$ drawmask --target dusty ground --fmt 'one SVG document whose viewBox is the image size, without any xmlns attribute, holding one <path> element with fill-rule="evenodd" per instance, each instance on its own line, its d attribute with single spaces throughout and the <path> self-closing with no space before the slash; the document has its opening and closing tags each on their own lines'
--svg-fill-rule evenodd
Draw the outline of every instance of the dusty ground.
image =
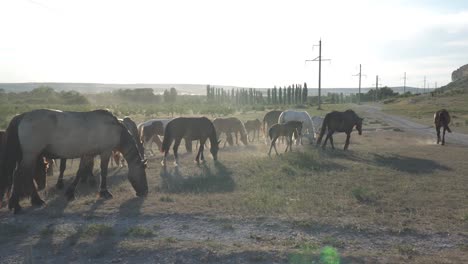
<svg viewBox="0 0 468 264">
<path fill-rule="evenodd" d="M 294 152 L 278 157 L 268 158 L 266 145 L 260 142 L 247 146 L 237 146 L 224 149 L 220 152 L 220 162 L 215 164 L 210 158 L 202 167 L 192 163 L 193 154 L 182 154 L 180 167 L 175 168 L 170 161 L 167 169 L 161 168 L 159 155 L 152 159 L 147 173 L 151 191 L 145 199 L 136 198 L 126 178 L 126 168 L 112 170 L 109 177 L 109 186 L 115 197 L 110 200 L 96 199 L 96 188 L 83 184 L 79 185 L 76 201 L 66 202 L 62 192 L 55 189 L 56 176 L 48 178 L 49 187 L 42 195 L 47 201 L 46 208 L 33 208 L 24 200 L 25 214 L 15 216 L 4 208 L 0 209 L 0 263 L 7 263 L 297 263 L 318 263 L 326 262 L 322 253 L 324 246 L 330 246 L 339 254 L 342 263 L 468 263 L 468 165 L 466 161 L 467 147 L 449 133 L 446 147 L 435 145 L 433 135 L 411 128 L 405 121 L 380 113 L 376 108 L 364 107 L 358 110 L 367 119 L 363 136 L 353 134 L 349 152 L 340 149 L 323 151 L 311 146 L 294 146 Z M 76 159 L 67 171 L 67 181 L 75 173 L 78 165 Z M 338 149 L 343 147 L 344 136 L 339 134 L 334 141 Z"/>
</svg>

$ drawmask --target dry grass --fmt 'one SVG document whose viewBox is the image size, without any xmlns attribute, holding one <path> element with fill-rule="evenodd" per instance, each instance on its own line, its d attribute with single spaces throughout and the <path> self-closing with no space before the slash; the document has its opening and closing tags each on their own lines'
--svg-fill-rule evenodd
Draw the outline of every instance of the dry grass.
<svg viewBox="0 0 468 264">
<path fill-rule="evenodd" d="M 340 251 L 342 259 L 352 261 L 358 259 L 369 261 L 411 262 L 422 263 L 430 258 L 439 259 L 461 260 L 467 253 L 464 245 L 439 252 L 422 252 L 405 244 L 395 244 L 392 248 L 374 249 L 354 247 L 354 241 L 333 236 L 326 236 L 314 241 L 303 241 L 299 237 L 287 238 L 273 238 L 254 235 L 253 242 L 240 241 L 224 242 L 216 240 L 181 240 L 174 234 L 165 233 L 164 227 L 157 222 L 150 225 L 139 225 L 140 221 L 166 215 L 177 220 L 177 216 L 202 216 L 214 219 L 220 218 L 235 219 L 281 219 L 291 224 L 293 228 L 308 232 L 331 227 L 354 232 L 387 232 L 391 234 L 425 234 L 448 233 L 468 235 L 468 179 L 465 175 L 468 170 L 466 159 L 467 149 L 456 145 L 440 146 L 432 144 L 432 140 L 407 133 L 388 131 L 367 131 L 361 136 L 353 134 L 349 151 L 328 149 L 324 151 L 313 146 L 293 146 L 294 152 L 271 158 L 267 156 L 267 146 L 262 143 L 222 149 L 219 154 L 220 161 L 216 163 L 209 159 L 207 163 L 199 166 L 193 163 L 194 154 L 182 154 L 180 167 L 173 167 L 171 161 L 165 170 L 159 163 L 161 157 L 150 159 L 147 174 L 151 193 L 144 199 L 136 198 L 132 189 L 126 178 L 126 169 L 111 169 L 109 179 L 109 187 L 114 196 L 112 200 L 101 200 L 96 198 L 97 187 L 90 187 L 83 183 L 77 187 L 76 201 L 66 202 L 62 193 L 53 187 L 57 176 L 48 178 L 50 187 L 43 194 L 48 204 L 45 208 L 27 211 L 26 217 L 33 217 L 43 222 L 56 219 L 71 219 L 84 222 L 81 229 L 72 241 L 81 245 L 78 250 L 86 250 L 91 244 L 80 244 L 90 239 L 105 237 L 109 244 L 101 244 L 104 253 L 91 250 L 90 257 L 108 256 L 114 247 L 133 252 L 157 252 L 161 249 L 189 252 L 189 256 L 199 249 L 216 251 L 219 256 L 231 255 L 239 251 L 256 250 L 260 252 L 291 252 L 290 259 L 320 259 L 320 249 L 324 246 L 332 246 Z M 233 220 L 217 224 L 222 232 L 227 235 L 242 232 L 242 228 Z M 79 164 L 76 160 L 67 171 L 65 178 L 68 185 Z M 181 224 L 178 228 L 183 233 L 197 232 L 197 226 L 186 226 Z M 335 142 L 337 148 L 343 148 L 344 135 L 336 135 Z M 41 228 L 44 237 L 55 237 L 55 232 Z M 0 219 L 12 217 L 2 209 Z M 258 262 L 270 260 L 267 253 Z M 23 201 L 24 207 L 29 207 L 29 201 Z M 383 125 L 373 122 L 372 127 Z"/>
</svg>

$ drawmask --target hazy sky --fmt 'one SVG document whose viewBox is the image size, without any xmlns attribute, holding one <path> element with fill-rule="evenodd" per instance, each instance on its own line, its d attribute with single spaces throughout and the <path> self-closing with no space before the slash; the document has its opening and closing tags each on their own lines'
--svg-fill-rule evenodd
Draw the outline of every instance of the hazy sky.
<svg viewBox="0 0 468 264">
<path fill-rule="evenodd" d="M 380 75 L 382 84 L 392 86 L 402 85 L 403 72 L 407 72 L 409 86 L 422 86 L 425 74 L 431 88 L 437 80 L 439 86 L 448 83 L 453 70 L 468 63 L 468 1 L 441 1 L 437 0 L 413 1 L 394 0 L 390 1 L 310 1 L 272 1 L 238 0 L 232 1 L 212 0 L 165 1 L 71 0 L 0 0 L 0 82 L 88 82 L 123 83 L 177 83 L 218 84 L 253 87 L 269 87 L 307 81 L 310 87 L 317 87 L 318 63 L 304 63 L 318 56 L 318 48 L 311 49 L 321 37 L 323 42 L 322 56 L 333 60 L 323 63 L 322 87 L 357 87 L 358 79 L 352 75 L 357 73 L 359 63 L 363 64 L 363 72 L 368 77 L 363 79 L 363 87 L 374 85 L 376 75 Z"/>
</svg>

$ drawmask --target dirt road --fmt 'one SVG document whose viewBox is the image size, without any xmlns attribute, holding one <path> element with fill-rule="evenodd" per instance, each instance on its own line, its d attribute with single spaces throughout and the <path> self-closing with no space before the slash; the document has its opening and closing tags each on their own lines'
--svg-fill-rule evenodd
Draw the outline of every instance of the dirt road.
<svg viewBox="0 0 468 264">
<path fill-rule="evenodd" d="M 393 115 L 382 112 L 381 107 L 377 105 L 362 105 L 358 108 L 365 113 L 365 116 L 381 120 L 387 123 L 392 127 L 401 129 L 404 131 L 415 133 L 425 136 L 430 136 L 436 140 L 436 132 L 434 127 L 421 124 L 412 121 L 403 117 Z M 468 135 L 461 133 L 453 132 L 451 133 L 446 133 L 446 143 L 449 144 L 453 143 L 463 145 L 468 145 Z M 455 129 L 452 128 L 452 130 L 457 130 Z"/>
</svg>

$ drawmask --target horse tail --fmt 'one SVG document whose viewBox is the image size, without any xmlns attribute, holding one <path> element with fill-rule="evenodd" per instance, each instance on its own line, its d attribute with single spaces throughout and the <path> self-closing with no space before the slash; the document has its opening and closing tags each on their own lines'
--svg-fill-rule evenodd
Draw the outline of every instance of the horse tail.
<svg viewBox="0 0 468 264">
<path fill-rule="evenodd" d="M 171 134 L 171 127 L 172 127 L 170 123 L 169 122 L 166 126 L 164 134 L 164 138 L 162 143 L 161 150 L 159 151 L 164 152 L 169 151 L 170 148 L 172 135 Z"/>
<path fill-rule="evenodd" d="M 2 200 L 5 193 L 5 191 L 9 191 L 12 185 L 13 181 L 13 173 L 16 167 L 17 163 L 22 159 L 22 155 L 20 143 L 18 134 L 18 130 L 19 124 L 25 114 L 20 114 L 22 115 L 15 116 L 10 122 L 6 131 L 6 136 L 5 134 L 6 142 L 5 146 L 3 149 L 1 164 L 0 173 L 0 201 Z"/>
<path fill-rule="evenodd" d="M 451 133 L 452 132 L 449 127 L 448 125 L 450 124 L 451 120 L 451 119 L 450 115 L 448 111 L 445 111 L 444 120 L 445 118 L 444 126 L 449 133 Z"/>
<path fill-rule="evenodd" d="M 317 145 L 319 145 L 320 144 L 323 137 L 327 128 L 327 124 L 329 119 L 329 114 L 327 114 L 324 119 L 322 123 L 320 134 L 317 140 Z"/>
</svg>

